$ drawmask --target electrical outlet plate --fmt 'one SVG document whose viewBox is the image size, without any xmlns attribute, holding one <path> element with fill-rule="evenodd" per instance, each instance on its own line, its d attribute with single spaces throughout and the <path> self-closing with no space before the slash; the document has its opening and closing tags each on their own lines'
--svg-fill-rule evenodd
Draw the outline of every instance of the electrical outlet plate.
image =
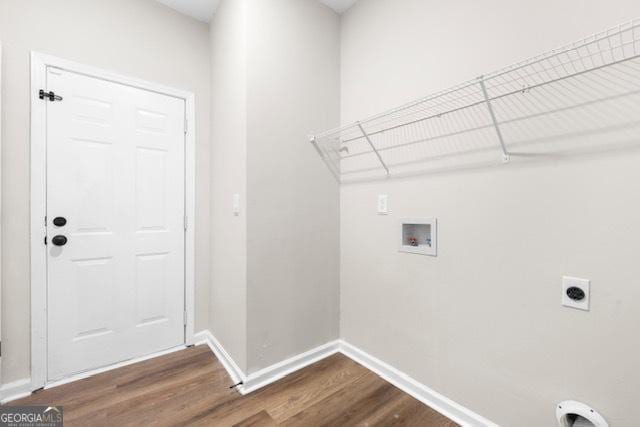
<svg viewBox="0 0 640 427">
<path fill-rule="evenodd" d="M 564 276 L 562 282 L 562 296 L 561 305 L 568 307 L 588 311 L 590 310 L 590 281 L 586 279 Z M 572 287 L 576 287 L 581 289 L 585 295 L 583 299 L 578 301 L 571 299 L 567 294 L 567 289 Z"/>
<path fill-rule="evenodd" d="M 388 195 L 384 194 L 380 194 L 379 196 L 378 194 L 377 205 L 377 213 L 380 215 L 386 215 L 389 213 L 388 210 Z"/>
</svg>

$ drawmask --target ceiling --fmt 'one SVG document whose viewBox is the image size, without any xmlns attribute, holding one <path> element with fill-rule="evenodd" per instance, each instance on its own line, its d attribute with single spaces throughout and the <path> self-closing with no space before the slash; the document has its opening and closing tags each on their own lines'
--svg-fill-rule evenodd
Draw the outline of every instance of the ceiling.
<svg viewBox="0 0 640 427">
<path fill-rule="evenodd" d="M 159 2 L 177 11 L 201 21 L 205 22 L 209 22 L 211 18 L 218 6 L 220 0 L 156 0 Z"/>
<path fill-rule="evenodd" d="M 206 22 L 210 22 L 211 18 L 215 12 L 219 4 L 220 0 L 156 0 L 159 2 L 177 11 L 201 21 Z M 350 8 L 357 0 L 318 0 L 340 14 Z"/>
<path fill-rule="evenodd" d="M 333 9 L 337 12 L 340 13 L 344 12 L 350 8 L 357 0 L 318 0 L 320 1 Z"/>
</svg>

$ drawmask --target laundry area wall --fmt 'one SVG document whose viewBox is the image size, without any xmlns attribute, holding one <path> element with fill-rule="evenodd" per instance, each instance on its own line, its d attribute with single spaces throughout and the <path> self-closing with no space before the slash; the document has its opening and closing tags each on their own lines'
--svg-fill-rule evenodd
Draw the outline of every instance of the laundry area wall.
<svg viewBox="0 0 640 427">
<path fill-rule="evenodd" d="M 423 176 L 341 186 L 341 335 L 348 341 L 405 372 L 412 377 L 500 425 L 555 426 L 555 404 L 565 399 L 577 399 L 591 404 L 616 426 L 633 426 L 640 415 L 633 386 L 640 378 L 633 368 L 640 346 L 632 326 L 640 322 L 637 257 L 640 207 L 640 144 L 636 128 L 635 138 L 623 133 L 586 135 L 540 144 L 512 147 L 511 163 L 501 164 L 497 139 L 494 165 L 456 163 L 455 155 L 445 167 Z M 568 1 L 511 2 L 502 0 L 437 2 L 417 0 L 367 0 L 356 3 L 342 18 L 341 72 L 341 113 L 343 125 L 468 80 L 640 16 L 640 4 L 627 0 L 610 2 Z M 399 223 L 402 218 L 436 217 L 438 221 L 438 257 L 399 253 Z M 591 279 L 591 311 L 585 312 L 560 306 L 562 275 Z M 376 215 L 377 194 L 388 194 L 389 215 Z M 590 140 L 589 150 L 581 150 L 580 143 Z M 621 108 L 634 108 L 621 101 Z"/>
</svg>

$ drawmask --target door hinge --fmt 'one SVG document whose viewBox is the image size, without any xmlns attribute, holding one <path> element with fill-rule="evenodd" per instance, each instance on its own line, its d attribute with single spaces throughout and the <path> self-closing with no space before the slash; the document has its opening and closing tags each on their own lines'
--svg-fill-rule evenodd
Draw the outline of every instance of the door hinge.
<svg viewBox="0 0 640 427">
<path fill-rule="evenodd" d="M 52 91 L 46 92 L 43 89 L 39 90 L 39 99 L 43 100 L 47 99 L 52 102 L 57 101 L 62 101 L 63 99 L 61 96 L 57 95 Z"/>
<path fill-rule="evenodd" d="M 188 217 L 186 216 L 184 216 L 184 230 L 186 231 L 188 228 Z"/>
<path fill-rule="evenodd" d="M 187 312 L 185 311 L 183 311 L 183 323 L 185 327 L 187 324 Z"/>
<path fill-rule="evenodd" d="M 186 135 L 188 132 L 188 121 L 185 117 L 184 126 L 184 134 Z"/>
</svg>

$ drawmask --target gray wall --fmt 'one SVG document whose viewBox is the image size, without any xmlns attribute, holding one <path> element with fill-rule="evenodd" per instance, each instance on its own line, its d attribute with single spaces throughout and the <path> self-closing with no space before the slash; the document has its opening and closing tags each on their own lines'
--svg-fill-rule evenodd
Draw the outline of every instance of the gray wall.
<svg viewBox="0 0 640 427">
<path fill-rule="evenodd" d="M 534 161 L 514 156 L 510 165 L 453 171 L 416 178 L 346 186 L 341 189 L 341 334 L 348 341 L 416 378 L 426 385 L 504 426 L 555 426 L 554 405 L 562 399 L 585 400 L 603 413 L 614 426 L 635 426 L 640 416 L 637 395 L 640 376 L 636 368 L 640 346 L 635 325 L 640 324 L 640 289 L 637 285 L 640 224 L 640 152 L 605 148 L 612 141 L 604 140 L 604 152 L 594 155 L 550 155 Z M 342 119 L 345 123 L 381 111 L 639 16 L 640 2 L 629 0 L 598 2 L 577 0 L 516 2 L 504 0 L 434 2 L 421 0 L 360 0 L 342 19 Z M 398 220 L 404 217 L 438 217 L 438 258 L 398 253 Z M 588 313 L 560 307 L 561 278 L 564 274 L 592 279 L 592 309 Z M 376 194 L 388 194 L 391 216 L 376 216 Z"/>
<path fill-rule="evenodd" d="M 338 337 L 339 255 L 339 194 L 337 184 L 317 159 L 314 148 L 306 142 L 310 131 L 338 125 L 339 118 L 339 16 L 316 0 L 223 0 L 211 26 L 213 63 L 212 100 L 212 253 L 211 330 L 244 371 L 250 373 Z M 232 212 L 233 193 L 241 195 L 241 213 L 236 217 Z"/>
<path fill-rule="evenodd" d="M 249 0 L 248 5 L 248 86 L 247 97 L 248 125 L 247 129 L 248 153 L 247 163 L 248 307 L 248 370 L 252 372 L 327 342 L 338 337 L 339 255 L 339 197 L 337 183 L 318 159 L 315 150 L 307 140 L 310 132 L 339 124 L 339 16 L 316 0 Z"/>
<path fill-rule="evenodd" d="M 55 0 L 32 0 L 26 1 L 0 0 L 0 41 L 3 45 L 2 154 L 2 244 L 2 379 L 5 383 L 30 376 L 29 207 L 29 121 L 30 51 L 45 53 L 139 78 L 192 91 L 196 94 L 197 143 L 196 186 L 196 331 L 208 326 L 209 238 L 209 33 L 208 26 L 181 15 L 151 0 Z"/>
<path fill-rule="evenodd" d="M 246 82 L 247 78 L 246 41 L 246 0 L 224 0 L 220 5 L 211 25 L 212 82 L 211 87 L 212 114 L 211 153 L 211 302 L 211 331 L 242 370 L 246 370 L 247 310 L 246 293 L 247 247 L 246 202 L 247 147 L 246 138 L 247 117 Z M 232 207 L 234 194 L 241 195 L 241 210 L 238 216 L 234 215 Z"/>
</svg>

